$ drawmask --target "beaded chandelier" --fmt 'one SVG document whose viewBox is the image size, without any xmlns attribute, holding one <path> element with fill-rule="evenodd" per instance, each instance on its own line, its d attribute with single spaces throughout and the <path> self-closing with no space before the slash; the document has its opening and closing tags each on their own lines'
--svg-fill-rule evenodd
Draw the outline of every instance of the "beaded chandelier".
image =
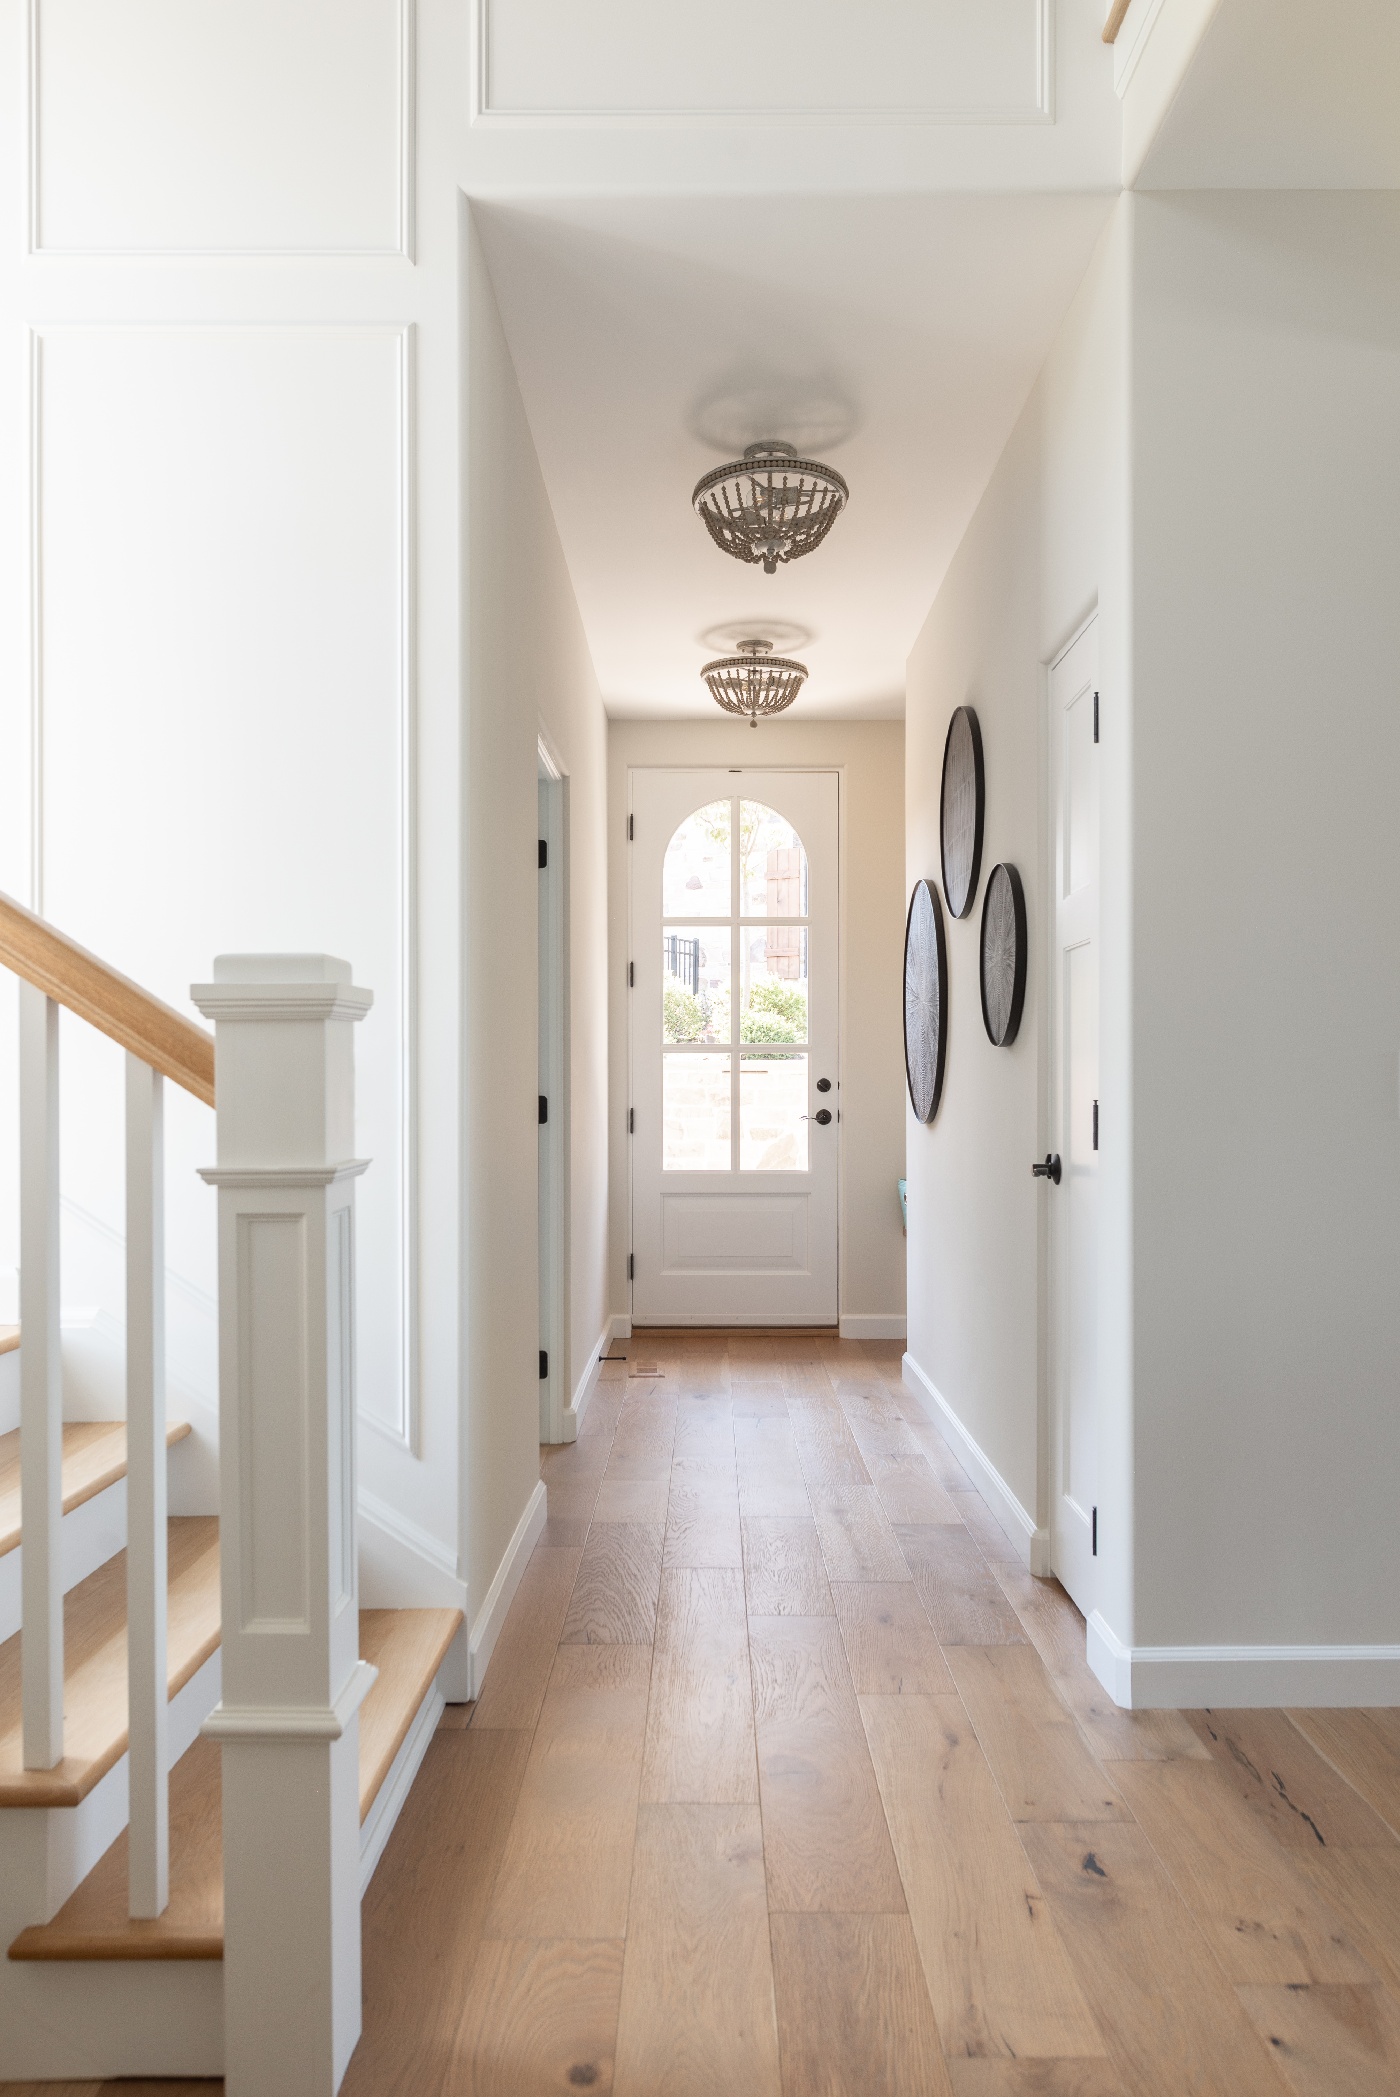
<svg viewBox="0 0 1400 2097">
<path fill-rule="evenodd" d="M 754 728 L 760 716 L 774 716 L 793 704 L 809 674 L 805 665 L 791 659 L 771 655 L 770 641 L 754 639 L 738 642 L 738 653 L 709 662 L 700 672 L 717 704 L 727 712 L 748 718 Z"/>
<path fill-rule="evenodd" d="M 820 544 L 849 498 L 845 480 L 827 465 L 800 458 L 791 445 L 774 440 L 748 445 L 742 459 L 712 470 L 698 481 L 691 500 L 717 545 L 735 558 L 751 564 L 762 563 L 765 573 L 774 574 L 778 565 L 808 554 Z"/>
</svg>

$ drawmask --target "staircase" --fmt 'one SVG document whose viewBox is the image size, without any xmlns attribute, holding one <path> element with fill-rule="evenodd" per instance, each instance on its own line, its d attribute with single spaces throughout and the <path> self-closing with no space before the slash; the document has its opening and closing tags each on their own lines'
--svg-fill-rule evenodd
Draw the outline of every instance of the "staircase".
<svg viewBox="0 0 1400 2097">
<path fill-rule="evenodd" d="M 0 1951 L 0 2080 L 225 2075 L 229 2097 L 333 2097 L 359 2033 L 359 1903 L 443 1709 L 436 1677 L 462 1621 L 456 1609 L 357 1609 L 353 1318 L 354 1190 L 352 1028 L 370 1004 L 344 965 L 320 956 L 227 957 L 195 997 L 217 1019 L 214 1039 L 0 896 L 0 961 L 21 977 L 21 1323 L 0 1329 Z M 127 1420 L 63 1421 L 59 1347 L 57 1004 L 119 1040 L 127 1053 Z M 161 1087 L 170 1078 L 214 1106 L 215 1043 L 219 1076 L 215 1134 L 220 1211 L 220 1515 L 168 1516 L 167 1463 L 190 1426 L 164 1417 Z"/>
</svg>

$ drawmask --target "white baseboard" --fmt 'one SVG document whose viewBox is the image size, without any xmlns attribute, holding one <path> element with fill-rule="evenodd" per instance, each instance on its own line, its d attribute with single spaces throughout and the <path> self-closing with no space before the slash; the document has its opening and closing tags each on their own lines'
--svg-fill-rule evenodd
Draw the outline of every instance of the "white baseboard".
<svg viewBox="0 0 1400 2097">
<path fill-rule="evenodd" d="M 632 1321 L 629 1314 L 614 1314 L 610 1321 L 608 1337 L 612 1340 L 625 1340 L 630 1338 L 632 1333 Z"/>
<path fill-rule="evenodd" d="M 907 1322 L 904 1314 L 862 1314 L 842 1313 L 839 1319 L 839 1336 L 844 1339 L 905 1339 L 907 1332 Z"/>
<path fill-rule="evenodd" d="M 446 1704 L 436 1679 L 420 1706 L 360 1829 L 360 1893 L 363 1898 L 436 1730 Z"/>
<path fill-rule="evenodd" d="M 902 1358 L 905 1374 L 936 1423 L 947 1436 L 1006 1535 L 1031 1573 L 1041 1578 L 1049 1574 L 1049 1530 L 1040 1528 L 920 1365 L 907 1351 Z"/>
<path fill-rule="evenodd" d="M 1086 1649 L 1090 1667 L 1118 1706 L 1133 1709 L 1390 1707 L 1400 1704 L 1400 1646 L 1307 1645 L 1275 1646 L 1126 1647 L 1097 1610 L 1088 1619 Z"/>
<path fill-rule="evenodd" d="M 564 1410 L 562 1419 L 563 1439 L 567 1443 L 576 1439 L 584 1414 L 596 1387 L 600 1362 L 610 1346 L 612 1321 L 608 1321 L 592 1353 L 589 1363 L 578 1383 L 570 1406 Z"/>
<path fill-rule="evenodd" d="M 480 1693 L 482 1681 L 510 1605 L 547 1518 L 547 1496 L 544 1481 L 540 1479 L 529 1498 L 482 1605 L 471 1624 L 468 1640 L 467 1700 L 474 1701 Z"/>
</svg>

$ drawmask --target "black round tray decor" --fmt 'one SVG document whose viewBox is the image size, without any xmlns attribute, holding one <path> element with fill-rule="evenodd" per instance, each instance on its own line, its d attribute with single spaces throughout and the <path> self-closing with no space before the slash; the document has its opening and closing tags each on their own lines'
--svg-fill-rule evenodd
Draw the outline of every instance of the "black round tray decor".
<svg viewBox="0 0 1400 2097">
<path fill-rule="evenodd" d="M 954 711 L 947 733 L 942 769 L 940 842 L 943 888 L 950 914 L 959 919 L 969 916 L 977 890 L 983 841 L 985 790 L 983 751 L 978 720 L 973 708 L 964 705 Z"/>
<path fill-rule="evenodd" d="M 1027 970 L 1027 923 L 1023 887 L 1015 866 L 1000 862 L 990 873 L 984 893 L 980 939 L 980 976 L 982 1012 L 987 1035 L 994 1046 L 1009 1046 L 1015 1041 L 1022 1016 Z"/>
<path fill-rule="evenodd" d="M 943 916 L 937 889 L 925 879 L 914 886 L 907 918 L 904 964 L 904 1039 L 907 1083 L 913 1108 L 921 1122 L 930 1123 L 937 1112 L 943 1084 L 947 1033 L 947 958 Z"/>
</svg>

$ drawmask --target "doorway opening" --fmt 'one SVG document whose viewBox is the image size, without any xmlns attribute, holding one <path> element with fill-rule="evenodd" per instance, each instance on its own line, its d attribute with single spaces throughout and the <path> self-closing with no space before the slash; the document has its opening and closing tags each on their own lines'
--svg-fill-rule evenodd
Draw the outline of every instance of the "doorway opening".
<svg viewBox="0 0 1400 2097">
<path fill-rule="evenodd" d="M 637 1326 L 834 1327 L 837 1323 L 839 1127 L 837 924 L 838 775 L 834 772 L 744 769 L 637 770 L 631 775 L 631 1033 L 632 1321 Z"/>
<path fill-rule="evenodd" d="M 537 1185 L 540 1408 L 539 1430 L 541 1443 L 572 1440 L 567 1343 L 569 1066 L 568 1062 L 567 779 L 542 739 L 538 742 L 538 1062 L 539 1108 Z"/>
</svg>

